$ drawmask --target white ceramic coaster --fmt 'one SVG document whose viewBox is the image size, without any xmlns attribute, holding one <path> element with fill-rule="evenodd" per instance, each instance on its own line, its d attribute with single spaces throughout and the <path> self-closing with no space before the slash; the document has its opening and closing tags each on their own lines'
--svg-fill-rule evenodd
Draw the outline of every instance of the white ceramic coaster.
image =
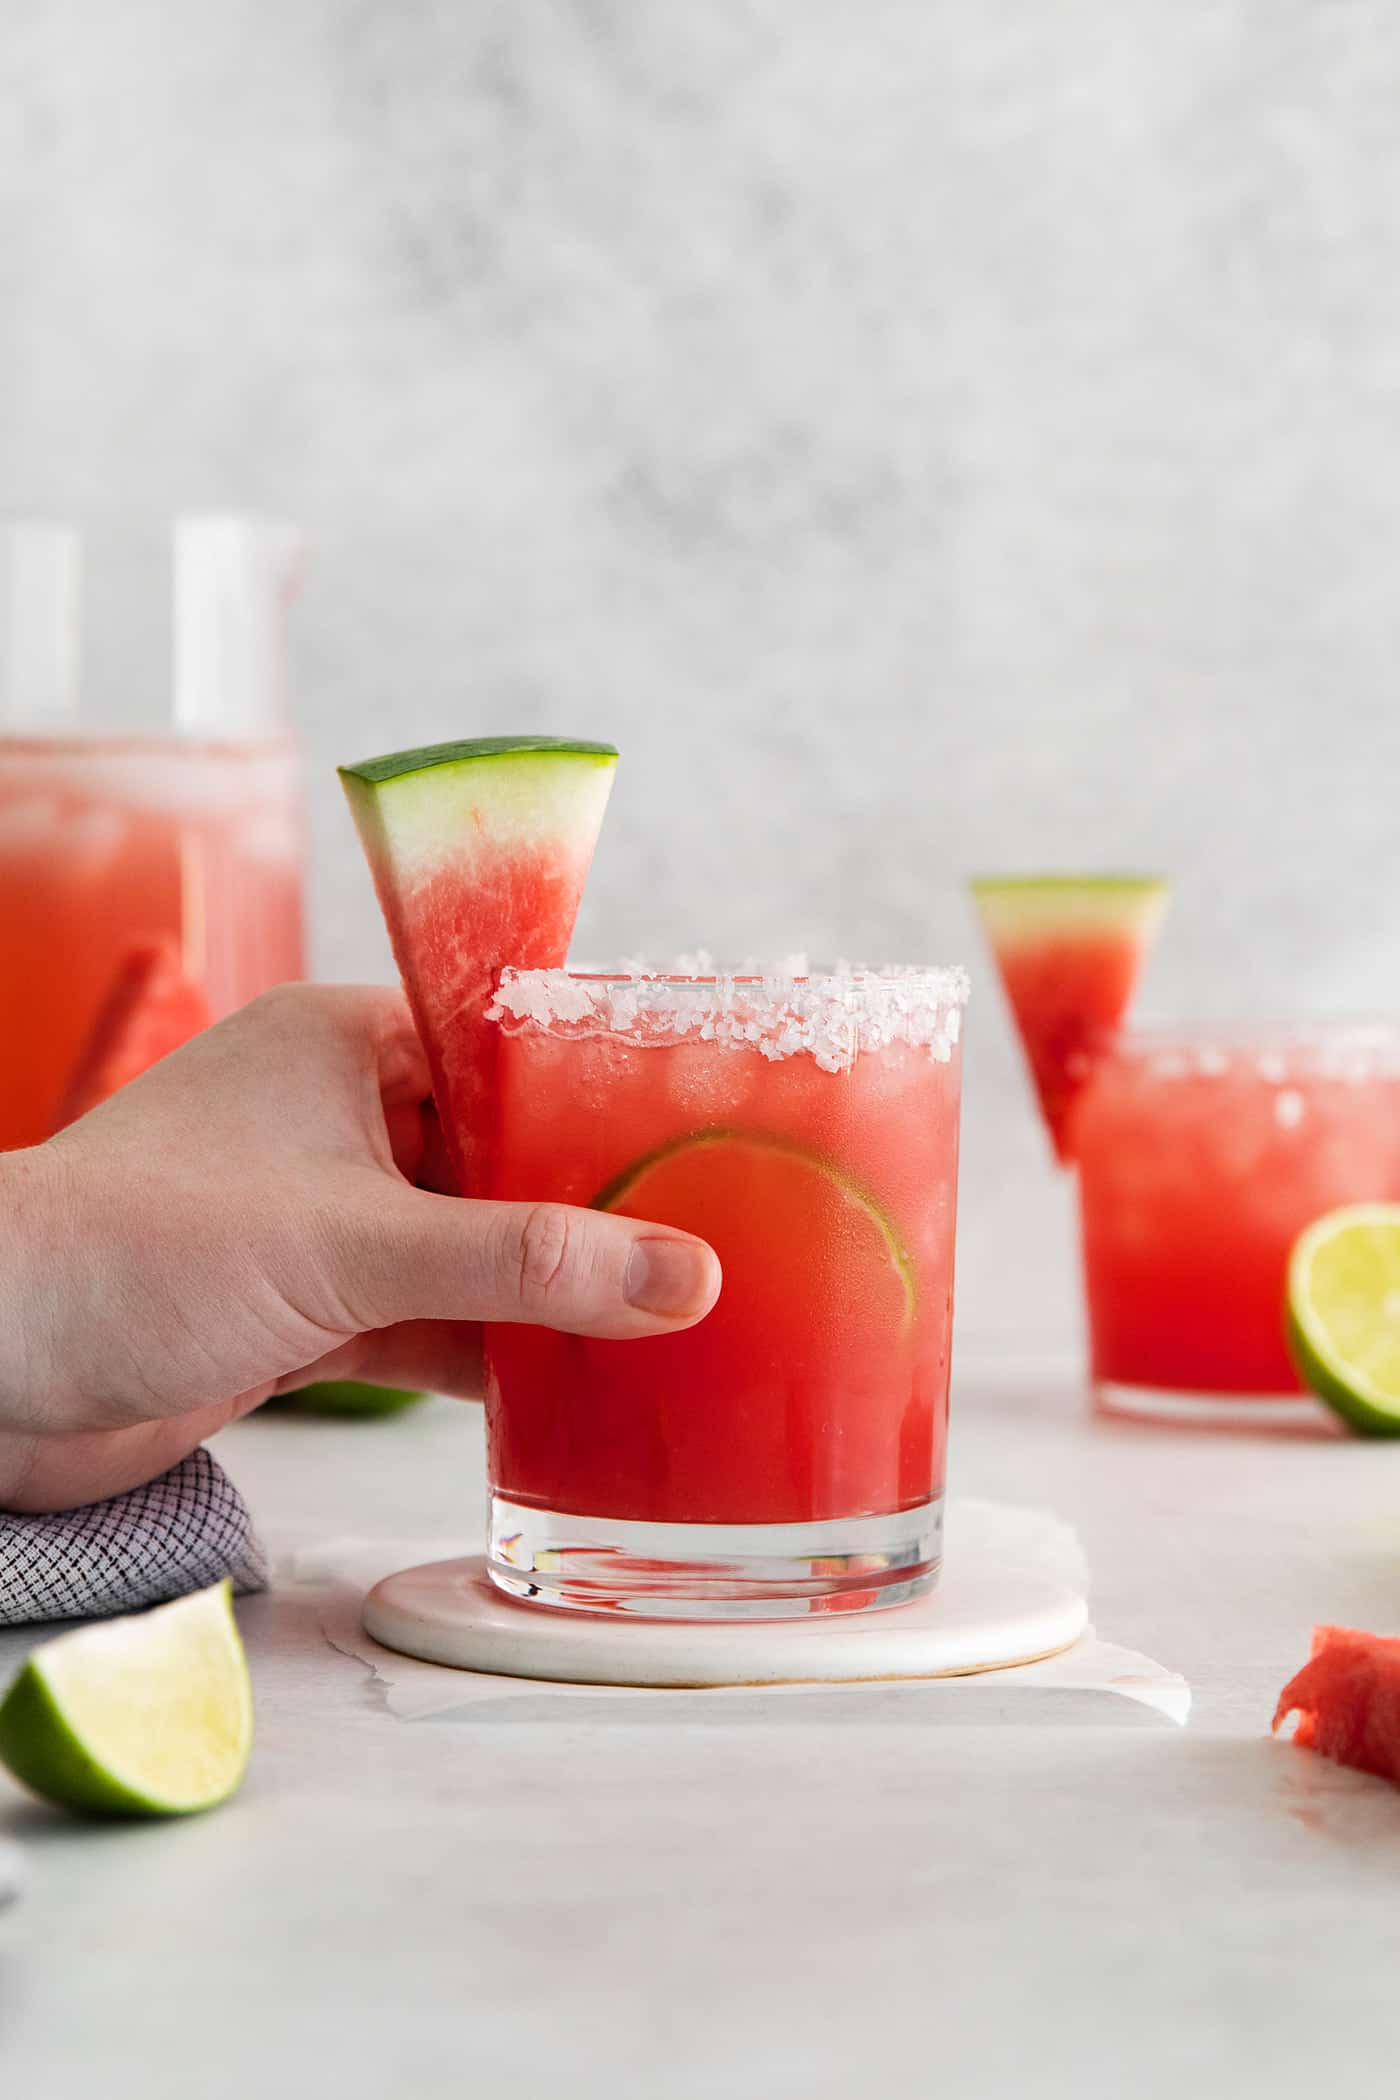
<svg viewBox="0 0 1400 2100">
<path fill-rule="evenodd" d="M 772 1621 L 682 1623 L 581 1613 L 517 1602 L 493 1588 L 480 1555 L 436 1562 L 398 1572 L 377 1583 L 364 1602 L 364 1631 L 387 1647 L 426 1661 L 495 1674 L 581 1683 L 682 1688 L 720 1685 L 955 1676 L 1020 1664 L 1059 1652 L 1077 1640 L 1088 1623 L 1085 1597 L 1073 1589 L 986 1556 L 955 1556 L 931 1593 L 909 1604 L 880 1611 Z"/>
</svg>

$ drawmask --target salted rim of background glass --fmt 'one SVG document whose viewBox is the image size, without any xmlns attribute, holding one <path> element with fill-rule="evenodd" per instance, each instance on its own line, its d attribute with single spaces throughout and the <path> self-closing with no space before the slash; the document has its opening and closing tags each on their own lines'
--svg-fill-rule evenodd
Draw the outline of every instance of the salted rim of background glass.
<svg viewBox="0 0 1400 2100">
<path fill-rule="evenodd" d="M 1250 1076 L 1278 1085 L 1300 1070 L 1326 1077 L 1361 1079 L 1377 1076 L 1400 1076 L 1400 1018 L 1347 1016 L 1331 1018 L 1174 1021 L 1154 1018 L 1091 1041 L 1082 1052 L 1086 1071 L 1104 1065 L 1148 1068 L 1149 1076 L 1164 1079 Z"/>
</svg>

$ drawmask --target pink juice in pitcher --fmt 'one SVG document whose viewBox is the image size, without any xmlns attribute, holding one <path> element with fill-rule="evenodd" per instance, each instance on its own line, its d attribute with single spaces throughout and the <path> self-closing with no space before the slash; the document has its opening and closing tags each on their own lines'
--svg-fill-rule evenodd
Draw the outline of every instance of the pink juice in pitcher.
<svg viewBox="0 0 1400 2100">
<path fill-rule="evenodd" d="M 80 705 L 81 539 L 68 525 L 22 524 L 11 527 L 0 759 L 0 977 L 9 1003 L 0 1042 L 0 1150 L 39 1143 L 63 1114 L 76 1068 L 88 1063 L 108 1024 L 108 1000 L 152 959 L 179 996 L 164 1025 L 148 1035 L 146 1061 L 176 1046 L 203 1019 L 220 1018 L 274 984 L 303 975 L 302 882 L 304 831 L 299 753 L 286 728 L 283 624 L 302 545 L 293 529 L 245 517 L 178 518 L 173 537 L 173 677 L 165 727 L 119 734 L 101 707 L 93 720 Z M 109 699 L 121 711 L 127 696 L 119 689 Z"/>
<path fill-rule="evenodd" d="M 217 1019 L 272 985 L 304 974 L 301 895 L 303 826 L 298 755 L 288 742 L 235 743 L 16 737 L 0 739 L 0 982 L 9 987 L 7 1025 L 0 1033 L 0 1150 L 37 1143 L 49 1134 L 65 1084 L 106 994 L 135 944 L 155 937 L 167 940 Z"/>
</svg>

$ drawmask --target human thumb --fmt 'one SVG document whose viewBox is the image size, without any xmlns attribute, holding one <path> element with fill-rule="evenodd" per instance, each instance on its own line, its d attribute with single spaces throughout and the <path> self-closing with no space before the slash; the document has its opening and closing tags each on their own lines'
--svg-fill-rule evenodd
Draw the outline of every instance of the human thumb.
<svg viewBox="0 0 1400 2100">
<path fill-rule="evenodd" d="M 339 1286 L 367 1329 L 413 1319 L 526 1322 L 598 1337 L 623 1339 L 660 1334 L 693 1325 L 712 1308 L 722 1283 L 719 1260 L 704 1241 L 664 1226 L 563 1204 L 490 1202 L 404 1190 L 385 1200 L 382 1194 L 352 1227 L 338 1253 Z"/>
</svg>

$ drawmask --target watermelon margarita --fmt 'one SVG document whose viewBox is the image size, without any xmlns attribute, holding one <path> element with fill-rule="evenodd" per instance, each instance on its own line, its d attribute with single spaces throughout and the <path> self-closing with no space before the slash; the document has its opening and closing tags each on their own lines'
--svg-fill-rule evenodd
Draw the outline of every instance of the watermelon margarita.
<svg viewBox="0 0 1400 2100">
<path fill-rule="evenodd" d="M 549 1603 L 677 1616 L 770 1616 L 902 1602 L 932 1580 L 939 1560 L 952 1301 L 962 973 L 953 971 L 834 977 L 642 977 L 506 971 L 492 1011 L 500 1026 L 494 1193 L 596 1206 L 692 1231 L 715 1247 L 725 1275 L 718 1305 L 697 1327 L 673 1335 L 613 1343 L 519 1325 L 489 1329 L 487 1421 L 491 1493 L 490 1570 L 501 1587 Z"/>
<path fill-rule="evenodd" d="M 297 754 L 291 744 L 17 736 L 0 739 L 0 973 L 16 990 L 0 1041 L 0 1150 L 39 1142 L 52 1130 L 71 1072 L 100 1010 L 138 949 L 153 941 L 170 946 L 217 1019 L 270 986 L 303 973 L 301 898 L 303 827 Z"/>
<path fill-rule="evenodd" d="M 1217 1030 L 1126 1034 L 1101 1054 L 1075 1114 L 1074 1131 L 1093 1375 L 1102 1405 L 1139 1414 L 1254 1418 L 1276 1396 L 1295 1417 L 1307 1410 L 1284 1336 L 1288 1253 L 1300 1232 L 1321 1214 L 1345 1203 L 1400 1198 L 1400 1035 L 1393 1029 L 1319 1026 L 1282 1031 Z"/>
</svg>

